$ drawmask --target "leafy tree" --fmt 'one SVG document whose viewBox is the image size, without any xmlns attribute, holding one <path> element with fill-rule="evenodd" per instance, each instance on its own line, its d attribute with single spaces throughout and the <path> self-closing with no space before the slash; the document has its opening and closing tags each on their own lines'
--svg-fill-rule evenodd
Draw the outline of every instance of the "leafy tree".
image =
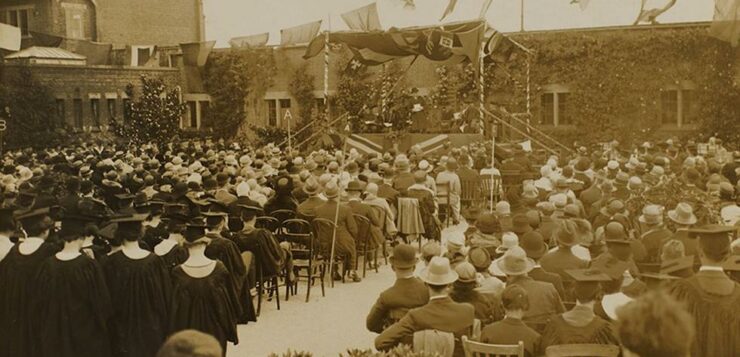
<svg viewBox="0 0 740 357">
<path fill-rule="evenodd" d="M 179 89 L 168 90 L 161 78 L 150 78 L 142 75 L 140 79 L 142 86 L 141 96 L 136 98 L 133 84 L 127 85 L 126 92 L 132 100 L 124 110 L 128 110 L 128 123 L 112 123 L 115 133 L 134 143 L 141 143 L 153 141 L 162 143 L 171 141 L 180 131 L 180 121 L 186 110 L 186 105 L 181 103 Z"/>
<path fill-rule="evenodd" d="M 57 145 L 67 137 L 66 133 L 58 123 L 62 121 L 56 114 L 54 98 L 50 89 L 36 80 L 29 69 L 25 67 L 21 67 L 18 72 L 11 73 L 7 71 L 0 76 L 0 117 L 6 118 L 6 130 L 3 134 L 6 147 L 14 148 L 19 147 L 40 147 Z"/>
</svg>

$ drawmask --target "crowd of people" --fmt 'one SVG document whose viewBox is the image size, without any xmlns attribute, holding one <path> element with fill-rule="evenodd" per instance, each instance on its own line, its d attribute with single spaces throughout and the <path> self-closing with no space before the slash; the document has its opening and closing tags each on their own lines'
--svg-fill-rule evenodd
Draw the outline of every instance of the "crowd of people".
<svg viewBox="0 0 740 357">
<path fill-rule="evenodd" d="M 257 321 L 254 300 L 265 276 L 280 276 L 288 285 L 297 278 L 292 265 L 292 243 L 282 241 L 279 229 L 260 225 L 260 218 L 287 211 L 308 222 L 332 221 L 334 226 L 315 225 L 315 240 L 323 258 L 338 257 L 328 278 L 360 283 L 359 264 L 377 264 L 369 255 L 393 245 L 390 261 L 397 278 L 395 286 L 382 293 L 367 319 L 367 329 L 378 334 L 375 346 L 382 351 L 401 343 L 443 348 L 460 357 L 462 334 L 487 343 L 507 344 L 524 341 L 528 355 L 536 356 L 552 345 L 572 343 L 620 344 L 640 356 L 726 356 L 740 354 L 740 319 L 733 312 L 740 303 L 737 270 L 738 241 L 733 242 L 739 215 L 737 201 L 740 154 L 719 151 L 700 155 L 692 143 L 662 142 L 633 151 L 579 148 L 571 157 L 549 156 L 540 167 L 532 154 L 518 149 L 493 167 L 490 152 L 482 142 L 445 150 L 437 155 L 426 155 L 416 146 L 404 153 L 391 150 L 381 155 L 361 154 L 355 150 L 284 150 L 273 145 L 257 148 L 211 139 L 146 145 L 84 144 L 68 147 L 4 152 L 0 184 L 3 196 L 0 214 L 0 356 L 155 356 L 169 335 L 182 330 L 198 330 L 214 337 L 225 354 L 227 342 L 238 343 L 237 325 Z M 712 202 L 683 200 L 671 208 L 637 199 L 643 193 L 670 182 Z M 689 316 L 656 316 L 655 320 L 683 322 L 664 339 L 642 335 L 634 329 L 652 330 L 646 317 L 661 312 L 652 306 L 675 306 Z M 482 183 L 512 171 L 540 174 L 536 180 L 521 174 L 491 194 L 498 200 L 492 205 Z M 475 185 L 479 215 L 472 217 L 460 198 L 465 185 Z M 447 331 L 451 346 L 437 346 L 414 332 Z M 465 233 L 442 236 L 443 219 L 455 225 L 467 220 L 471 227 Z M 418 253 L 408 242 L 427 239 Z M 711 209 L 698 217 L 699 206 Z"/>
</svg>

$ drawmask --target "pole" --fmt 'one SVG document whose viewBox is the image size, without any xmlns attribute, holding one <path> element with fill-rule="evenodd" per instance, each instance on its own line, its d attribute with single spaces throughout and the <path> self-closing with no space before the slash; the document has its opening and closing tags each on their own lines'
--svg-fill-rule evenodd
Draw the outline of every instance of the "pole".
<svg viewBox="0 0 740 357">
<path fill-rule="evenodd" d="M 520 0 L 520 31 L 523 32 L 524 32 L 524 5 L 525 7 L 524 1 L 526 0 Z"/>
<path fill-rule="evenodd" d="M 324 98 L 324 103 L 325 107 L 324 110 L 325 114 L 325 118 L 328 122 L 329 116 L 329 104 L 328 100 L 329 92 L 329 32 L 328 29 L 325 33 L 324 59 L 324 86 L 323 90 Z"/>
<path fill-rule="evenodd" d="M 492 117 L 492 147 L 491 154 L 492 152 L 491 164 L 492 172 L 495 168 L 495 141 L 497 133 L 496 120 Z M 494 189 L 496 185 L 493 184 L 494 181 L 492 173 L 492 181 L 490 193 L 490 212 L 493 212 L 494 208 Z"/>
<path fill-rule="evenodd" d="M 479 71 L 478 69 L 479 75 L 479 117 L 482 123 L 485 119 L 484 114 L 485 96 L 484 69 L 485 71 L 484 64 L 484 52 L 485 42 L 482 42 L 480 47 L 479 54 Z"/>
<path fill-rule="evenodd" d="M 287 120 L 288 128 L 287 127 L 288 133 L 288 152 L 292 154 L 292 144 L 291 125 L 291 120 L 292 116 L 288 116 Z"/>
<path fill-rule="evenodd" d="M 341 192 L 342 188 L 339 185 L 339 178 L 343 174 L 345 166 L 348 160 L 343 160 L 343 164 L 340 166 L 339 175 L 337 179 L 337 186 L 339 186 L 340 192 L 338 197 L 336 198 L 337 202 L 334 219 L 334 224 L 332 236 L 332 242 L 330 256 L 330 270 L 329 268 L 331 283 L 331 287 L 334 288 L 334 282 L 333 275 L 335 250 L 337 230 L 338 217 L 339 213 L 339 208 L 341 201 Z M 345 139 L 342 152 L 343 154 L 346 152 L 347 142 L 346 137 Z"/>
</svg>

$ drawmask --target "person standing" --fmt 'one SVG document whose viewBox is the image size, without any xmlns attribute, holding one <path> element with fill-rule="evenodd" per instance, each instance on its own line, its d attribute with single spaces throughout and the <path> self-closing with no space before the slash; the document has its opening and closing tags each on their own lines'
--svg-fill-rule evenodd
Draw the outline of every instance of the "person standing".
<svg viewBox="0 0 740 357">
<path fill-rule="evenodd" d="M 740 301 L 740 284 L 731 280 L 724 272 L 723 265 L 730 255 L 730 233 L 735 231 L 735 227 L 716 225 L 705 225 L 688 230 L 689 237 L 697 238 L 701 264 L 698 272 L 692 276 L 678 281 L 670 287 L 669 291 L 671 295 L 684 304 L 695 320 L 696 338 L 691 348 L 691 355 L 695 357 L 724 356 L 735 356 L 740 355 L 740 316 L 737 312 Z"/>
<path fill-rule="evenodd" d="M 456 172 L 458 165 L 456 159 L 452 158 L 448 158 L 445 164 L 445 170 L 437 175 L 436 179 L 437 185 L 449 185 L 448 187 L 449 191 L 447 192 L 452 215 L 453 224 L 459 224 L 460 218 L 460 204 L 461 186 L 460 179 Z M 438 196 L 444 193 L 442 192 L 438 192 Z"/>
<path fill-rule="evenodd" d="M 119 223 L 115 235 L 123 242 L 121 250 L 109 256 L 104 267 L 104 271 L 113 304 L 113 315 L 111 322 L 113 357 L 153 356 L 167 337 L 168 309 L 170 303 L 172 288 L 169 269 L 164 261 L 155 254 L 141 248 L 138 243 L 143 231 L 142 223 L 146 215 L 132 215 L 113 218 L 110 223 Z"/>
</svg>

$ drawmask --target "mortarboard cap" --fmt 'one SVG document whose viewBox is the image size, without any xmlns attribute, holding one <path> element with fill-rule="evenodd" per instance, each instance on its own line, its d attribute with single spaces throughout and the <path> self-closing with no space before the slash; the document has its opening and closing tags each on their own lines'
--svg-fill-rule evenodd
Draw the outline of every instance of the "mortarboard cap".
<svg viewBox="0 0 740 357">
<path fill-rule="evenodd" d="M 682 271 L 686 269 L 692 269 L 694 262 L 695 256 L 691 255 L 687 256 L 662 262 L 660 268 L 660 273 L 664 274 L 673 275 L 678 272 Z"/>
<path fill-rule="evenodd" d="M 585 302 L 594 300 L 600 289 L 600 283 L 612 281 L 610 277 L 599 270 L 593 269 L 574 269 L 564 271 L 575 280 L 576 284 L 575 289 L 575 296 L 580 301 Z"/>
<path fill-rule="evenodd" d="M 730 234 L 734 232 L 737 228 L 732 226 L 728 226 L 713 224 L 696 227 L 688 230 L 689 236 L 693 238 L 698 238 L 699 244 L 702 250 L 710 256 L 719 257 L 723 257 L 729 254 L 731 241 Z"/>
</svg>

